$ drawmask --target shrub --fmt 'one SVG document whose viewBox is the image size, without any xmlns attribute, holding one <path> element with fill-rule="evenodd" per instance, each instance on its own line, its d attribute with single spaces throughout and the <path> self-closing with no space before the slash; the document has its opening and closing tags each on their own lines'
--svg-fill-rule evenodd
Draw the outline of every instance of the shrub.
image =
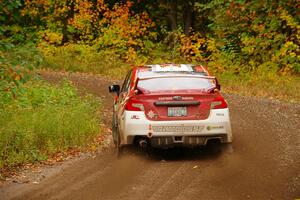
<svg viewBox="0 0 300 200">
<path fill-rule="evenodd" d="M 87 144 L 95 135 L 99 133 L 99 108 L 100 104 L 99 100 L 91 96 L 87 96 L 80 98 L 71 83 L 66 81 L 58 86 L 52 86 L 42 81 L 29 81 L 24 86 L 24 91 L 19 97 L 8 102 L 1 94 L 0 99 L 1 105 L 0 118 L 0 167 L 9 167 L 18 164 L 46 159 L 48 155 L 56 152 L 65 150 L 70 147 L 74 147 Z"/>
<path fill-rule="evenodd" d="M 42 60 L 40 54 L 34 46 L 30 44 L 16 47 L 12 46 L 4 51 L 0 51 L 0 95 L 2 99 L 2 103 L 10 100 L 13 98 L 17 98 L 18 94 L 23 92 L 23 84 L 31 79 L 33 70 L 33 66 L 37 67 Z M 4 102 L 4 98 L 6 99 Z"/>
<path fill-rule="evenodd" d="M 52 46 L 45 43 L 41 43 L 38 47 L 43 55 L 44 59 L 42 66 L 44 68 L 56 69 L 60 69 L 68 71 L 87 72 L 97 73 L 114 77 L 122 77 L 123 74 L 126 73 L 130 65 L 125 63 L 120 59 L 118 54 L 113 50 L 109 49 L 105 49 L 101 51 L 97 51 L 97 47 L 81 44 L 69 44 L 59 47 Z"/>
</svg>

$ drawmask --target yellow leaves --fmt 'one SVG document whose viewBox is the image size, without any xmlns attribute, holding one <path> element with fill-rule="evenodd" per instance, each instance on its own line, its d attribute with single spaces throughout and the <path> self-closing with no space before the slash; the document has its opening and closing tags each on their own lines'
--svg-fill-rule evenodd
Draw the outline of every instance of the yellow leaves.
<svg viewBox="0 0 300 200">
<path fill-rule="evenodd" d="M 130 9 L 133 4 L 129 1 L 124 4 L 116 4 L 111 10 L 107 9 L 103 15 L 105 17 L 98 23 L 101 25 L 100 29 L 102 34 L 96 41 L 97 45 L 101 48 L 109 47 L 117 50 L 121 58 L 123 58 L 126 62 L 130 62 L 134 61 L 137 57 L 137 51 L 144 51 L 145 47 L 145 42 L 150 39 L 150 40 L 156 38 L 156 33 L 150 30 L 152 28 L 155 26 L 149 15 L 145 12 L 138 14 L 134 14 Z"/>
<path fill-rule="evenodd" d="M 180 35 L 180 45 L 179 50 L 182 55 L 189 61 L 195 60 L 197 61 L 201 61 L 204 59 L 202 55 L 202 53 L 203 53 L 201 49 L 204 49 L 207 45 L 207 41 L 198 34 L 194 34 L 189 36 L 184 35 Z"/>
<path fill-rule="evenodd" d="M 47 29 L 47 30 L 39 32 L 40 37 L 49 44 L 52 44 L 57 45 L 61 44 L 63 36 L 62 33 L 54 32 L 50 31 L 52 30 Z"/>
<path fill-rule="evenodd" d="M 14 80 L 17 81 L 21 80 L 21 77 L 18 73 L 16 76 L 15 74 Z"/>
<path fill-rule="evenodd" d="M 138 45 L 138 42 L 137 41 L 132 39 L 133 38 L 129 38 L 128 42 L 127 40 L 127 45 L 129 46 L 133 46 Z"/>
<path fill-rule="evenodd" d="M 291 34 L 291 38 L 297 38 L 295 39 L 300 40 L 300 26 L 296 19 L 288 13 L 289 12 L 283 9 L 280 9 L 280 18 L 281 20 L 286 22 L 287 26 L 288 26 L 294 31 Z"/>
<path fill-rule="evenodd" d="M 287 25 L 294 29 L 296 29 L 296 30 L 300 28 L 297 22 L 296 21 L 286 10 L 282 9 L 280 13 L 280 18 L 284 21 L 286 21 Z"/>
<path fill-rule="evenodd" d="M 263 24 L 253 24 L 251 27 L 253 31 L 260 33 L 262 33 L 265 29 L 265 25 Z"/>
<path fill-rule="evenodd" d="M 130 48 L 129 46 L 128 51 L 124 57 L 127 62 L 134 62 L 132 61 L 136 60 L 137 56 L 137 54 L 135 50 L 131 47 Z"/>
<path fill-rule="evenodd" d="M 292 73 L 293 69 L 295 70 L 297 66 L 300 61 L 300 56 L 298 56 L 300 53 L 299 45 L 296 44 L 291 41 L 286 41 L 277 52 L 277 53 L 272 56 L 271 60 L 276 63 L 280 65 L 280 68 L 279 73 L 283 75 L 289 74 Z"/>
<path fill-rule="evenodd" d="M 21 13 L 23 16 L 27 14 L 28 14 L 32 17 L 35 17 L 41 15 L 43 13 L 44 13 L 48 12 L 51 7 L 51 1 L 47 0 L 26 0 L 25 3 L 25 5 L 21 12 Z"/>
</svg>

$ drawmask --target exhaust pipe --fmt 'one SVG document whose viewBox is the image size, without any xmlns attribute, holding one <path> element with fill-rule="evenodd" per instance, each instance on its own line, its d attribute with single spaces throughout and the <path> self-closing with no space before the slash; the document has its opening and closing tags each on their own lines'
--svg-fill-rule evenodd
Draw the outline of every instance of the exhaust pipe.
<svg viewBox="0 0 300 200">
<path fill-rule="evenodd" d="M 139 141 L 139 145 L 140 147 L 145 149 L 146 148 L 148 144 L 146 139 L 142 139 Z"/>
</svg>

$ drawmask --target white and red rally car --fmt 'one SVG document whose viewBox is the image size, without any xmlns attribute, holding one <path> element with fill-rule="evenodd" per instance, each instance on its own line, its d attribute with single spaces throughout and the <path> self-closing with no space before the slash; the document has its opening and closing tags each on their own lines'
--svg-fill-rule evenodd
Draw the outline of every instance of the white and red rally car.
<svg viewBox="0 0 300 200">
<path fill-rule="evenodd" d="M 216 78 L 209 75 L 208 71 L 202 65 L 176 64 L 166 64 L 162 65 L 147 65 L 140 67 L 135 67 L 128 72 L 121 89 L 119 85 L 113 85 L 109 87 L 109 91 L 116 93 L 112 122 L 113 138 L 119 153 L 122 146 L 136 143 L 144 147 L 145 145 L 158 148 L 171 148 L 179 145 L 188 147 L 205 146 L 210 141 L 218 141 L 221 143 L 232 143 L 232 137 L 231 126 L 228 107 L 226 102 L 220 93 L 220 86 Z"/>
</svg>

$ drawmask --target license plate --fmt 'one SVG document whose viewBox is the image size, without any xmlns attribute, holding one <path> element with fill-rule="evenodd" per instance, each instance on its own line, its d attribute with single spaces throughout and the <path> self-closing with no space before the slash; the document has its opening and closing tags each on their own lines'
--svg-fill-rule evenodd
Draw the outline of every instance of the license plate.
<svg viewBox="0 0 300 200">
<path fill-rule="evenodd" d="M 178 117 L 187 116 L 187 108 L 185 107 L 168 107 L 168 117 Z"/>
</svg>

